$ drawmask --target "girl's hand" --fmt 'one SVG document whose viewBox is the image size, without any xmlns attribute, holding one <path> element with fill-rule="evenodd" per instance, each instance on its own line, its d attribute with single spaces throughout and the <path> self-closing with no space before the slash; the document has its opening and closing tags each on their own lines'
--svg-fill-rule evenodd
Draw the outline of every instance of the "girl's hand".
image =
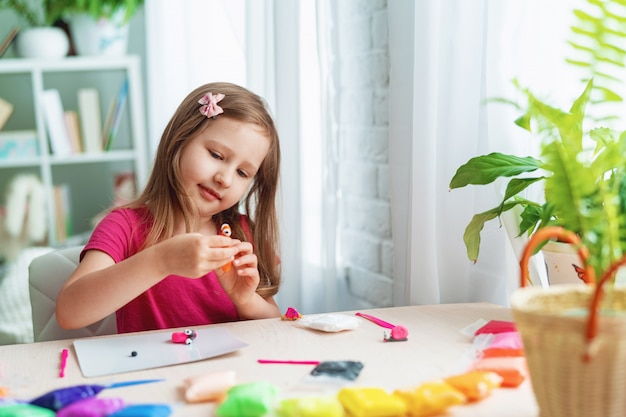
<svg viewBox="0 0 626 417">
<path fill-rule="evenodd" d="M 235 259 L 235 255 L 242 250 L 238 247 L 239 240 L 217 235 L 208 236 L 198 233 L 187 233 L 178 235 L 158 244 L 157 261 L 164 277 L 171 274 L 192 278 L 199 278 L 214 270 L 216 270 Z"/>
<path fill-rule="evenodd" d="M 254 299 L 260 279 L 258 268 L 258 261 L 257 257 L 253 252 L 252 244 L 248 242 L 238 242 L 236 247 L 237 249 L 237 254 L 232 262 L 233 266 L 227 273 L 220 269 L 215 269 L 220 283 L 223 288 L 237 307 L 244 306 Z"/>
</svg>

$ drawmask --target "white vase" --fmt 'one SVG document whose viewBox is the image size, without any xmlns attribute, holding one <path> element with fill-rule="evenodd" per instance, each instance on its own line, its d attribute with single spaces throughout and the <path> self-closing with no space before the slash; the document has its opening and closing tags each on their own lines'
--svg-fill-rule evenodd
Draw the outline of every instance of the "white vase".
<svg viewBox="0 0 626 417">
<path fill-rule="evenodd" d="M 546 266 L 548 280 L 550 285 L 580 283 L 584 284 L 582 277 L 582 264 L 574 246 L 568 243 L 550 241 L 541 250 Z"/>
<path fill-rule="evenodd" d="M 25 58 L 61 58 L 66 56 L 69 51 L 69 41 L 65 31 L 57 27 L 37 27 L 33 28 L 24 29 L 19 32 L 15 41 L 15 47 L 18 55 Z"/>
<path fill-rule="evenodd" d="M 81 14 L 73 15 L 70 19 L 70 25 L 72 38 L 78 55 L 97 55 L 116 56 L 125 55 L 127 51 L 128 37 L 128 23 L 124 22 L 125 10 L 119 10 L 109 19 L 102 18 L 97 20 L 87 14 Z"/>
</svg>

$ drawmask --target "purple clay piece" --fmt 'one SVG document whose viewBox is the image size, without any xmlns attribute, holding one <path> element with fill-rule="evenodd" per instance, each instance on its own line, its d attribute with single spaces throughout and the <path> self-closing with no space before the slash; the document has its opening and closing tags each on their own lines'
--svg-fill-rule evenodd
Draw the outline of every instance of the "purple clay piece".
<svg viewBox="0 0 626 417">
<path fill-rule="evenodd" d="M 93 397 L 77 401 L 61 409 L 56 413 L 56 417 L 105 417 L 122 409 L 127 405 L 122 398 L 113 397 L 97 398 Z"/>
</svg>

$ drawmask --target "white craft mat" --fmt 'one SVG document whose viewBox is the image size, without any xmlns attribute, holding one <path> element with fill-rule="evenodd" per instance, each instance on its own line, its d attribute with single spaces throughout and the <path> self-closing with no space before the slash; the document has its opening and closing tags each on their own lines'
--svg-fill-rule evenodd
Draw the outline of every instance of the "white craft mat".
<svg viewBox="0 0 626 417">
<path fill-rule="evenodd" d="M 233 352 L 248 345 L 239 340 L 225 328 L 216 327 L 197 330 L 197 338 L 189 345 L 171 342 L 171 332 L 164 332 L 113 337 L 75 340 L 74 345 L 80 367 L 84 377 L 93 377 L 154 368 L 192 362 L 210 358 Z M 130 356 L 133 351 L 137 351 L 137 356 Z"/>
</svg>

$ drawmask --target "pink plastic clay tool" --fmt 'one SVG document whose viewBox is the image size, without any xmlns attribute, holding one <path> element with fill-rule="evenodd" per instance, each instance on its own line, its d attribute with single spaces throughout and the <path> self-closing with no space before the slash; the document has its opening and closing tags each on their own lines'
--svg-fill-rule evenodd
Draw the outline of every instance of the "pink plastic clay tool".
<svg viewBox="0 0 626 417">
<path fill-rule="evenodd" d="M 61 353 L 60 366 L 59 377 L 63 378 L 65 375 L 65 370 L 67 363 L 68 354 L 68 350 L 67 349 L 63 349 Z"/>
<path fill-rule="evenodd" d="M 320 361 L 308 361 L 286 360 L 276 360 L 258 359 L 258 363 L 265 364 L 286 364 L 307 365 L 316 365 L 320 364 Z"/>
<path fill-rule="evenodd" d="M 401 325 L 394 325 L 378 318 L 374 316 L 368 314 L 357 312 L 356 315 L 364 318 L 384 328 L 391 330 L 389 337 L 385 336 L 384 341 L 404 341 L 408 340 L 408 329 Z"/>
</svg>

